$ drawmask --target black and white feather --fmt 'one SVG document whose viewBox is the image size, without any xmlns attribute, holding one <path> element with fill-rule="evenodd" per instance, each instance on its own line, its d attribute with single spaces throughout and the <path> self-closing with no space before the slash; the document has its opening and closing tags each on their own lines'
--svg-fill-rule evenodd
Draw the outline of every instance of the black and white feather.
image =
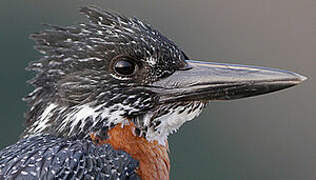
<svg viewBox="0 0 316 180">
<path fill-rule="evenodd" d="M 200 102 L 188 102 L 182 107 L 172 104 L 162 105 L 158 103 L 159 95 L 145 88 L 153 83 L 171 75 L 176 71 L 186 66 L 186 55 L 175 44 L 149 25 L 135 18 L 128 18 L 118 14 L 104 11 L 91 7 L 84 7 L 80 11 L 89 18 L 87 22 L 72 26 L 64 27 L 49 25 L 50 29 L 30 36 L 36 41 L 36 49 L 44 55 L 40 60 L 30 63 L 28 69 L 37 72 L 36 77 L 30 82 L 36 89 L 25 98 L 30 107 L 26 115 L 27 121 L 27 127 L 24 133 L 24 138 L 34 134 L 48 133 L 61 137 L 89 138 L 89 133 L 94 132 L 105 131 L 117 124 L 125 124 L 132 120 L 137 126 L 136 134 L 144 136 L 149 140 L 157 140 L 163 144 L 168 135 L 177 129 L 185 122 L 199 114 L 204 104 Z M 140 67 L 134 77 L 123 77 L 113 72 L 110 65 L 119 57 L 128 57 L 136 61 Z M 172 115 L 176 119 L 166 121 L 166 115 Z"/>
<path fill-rule="evenodd" d="M 38 135 L 29 138 L 23 139 L 13 145 L 9 146 L 0 152 L 0 179 L 19 179 L 23 180 L 30 179 L 63 179 L 67 180 L 76 179 L 118 179 L 135 180 L 139 179 L 136 170 L 138 166 L 138 161 L 134 160 L 131 156 L 124 152 L 115 150 L 108 144 L 99 146 L 95 145 L 90 141 L 84 140 L 67 140 L 47 135 Z"/>
<path fill-rule="evenodd" d="M 183 123 L 192 119 L 200 113 L 206 103 L 198 101 L 178 102 L 166 104 L 159 102 L 160 96 L 149 88 L 152 84 L 169 76 L 187 66 L 185 59 L 189 59 L 175 44 L 149 25 L 135 18 L 128 18 L 118 14 L 105 11 L 92 7 L 85 7 L 80 10 L 88 18 L 88 22 L 66 27 L 47 25 L 50 29 L 31 35 L 36 44 L 36 49 L 44 55 L 40 60 L 31 62 L 27 69 L 37 73 L 35 77 L 28 82 L 36 89 L 23 99 L 28 103 L 29 109 L 26 114 L 26 128 L 20 141 L 0 151 L 0 179 L 138 179 L 136 172 L 139 163 L 125 152 L 115 150 L 109 145 L 95 145 L 90 138 L 91 132 L 103 139 L 107 138 L 107 131 L 118 124 L 124 125 L 131 122 L 135 124 L 135 135 L 142 136 L 149 141 L 157 141 L 161 144 L 165 143 L 168 135 L 178 129 Z M 113 70 L 113 65 L 119 58 L 129 58 L 137 67 L 137 71 L 131 76 L 124 76 Z"/>
</svg>

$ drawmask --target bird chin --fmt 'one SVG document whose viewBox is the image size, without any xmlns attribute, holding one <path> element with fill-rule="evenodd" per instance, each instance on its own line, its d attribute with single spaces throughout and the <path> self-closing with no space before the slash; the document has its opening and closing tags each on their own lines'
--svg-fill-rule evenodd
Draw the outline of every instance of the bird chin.
<svg viewBox="0 0 316 180">
<path fill-rule="evenodd" d="M 182 101 L 178 102 L 161 104 L 159 107 L 155 112 L 159 112 L 161 114 L 156 115 L 151 121 L 155 122 L 159 122 L 159 125 L 155 127 L 149 127 L 147 131 L 145 136 L 148 141 L 156 141 L 160 144 L 162 145 L 166 145 L 167 139 L 169 135 L 177 131 L 185 122 L 193 120 L 196 117 L 200 114 L 205 106 L 206 106 L 207 102 L 203 101 L 187 101 L 183 102 Z M 152 113 L 153 115 L 158 113 Z"/>
</svg>

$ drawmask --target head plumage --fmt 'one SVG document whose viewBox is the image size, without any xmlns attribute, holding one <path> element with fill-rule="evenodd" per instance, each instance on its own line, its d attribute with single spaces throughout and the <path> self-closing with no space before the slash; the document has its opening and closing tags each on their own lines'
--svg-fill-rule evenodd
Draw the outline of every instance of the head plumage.
<svg viewBox="0 0 316 180">
<path fill-rule="evenodd" d="M 77 25 L 62 27 L 54 25 L 47 25 L 50 29 L 31 35 L 31 38 L 36 42 L 35 48 L 44 55 L 39 61 L 35 61 L 30 63 L 27 69 L 37 72 L 36 77 L 29 81 L 36 89 L 25 98 L 31 109 L 26 113 L 27 122 L 27 126 L 33 126 L 39 124 L 44 124 L 44 128 L 40 128 L 40 130 L 47 129 L 44 115 L 51 115 L 47 110 L 54 111 L 55 115 L 49 118 L 59 119 L 64 117 L 57 117 L 56 113 L 69 115 L 78 108 L 88 104 L 95 107 L 103 105 L 98 111 L 106 106 L 115 105 L 115 103 L 122 103 L 122 117 L 136 117 L 147 112 L 154 107 L 157 102 L 157 98 L 154 93 L 138 88 L 159 80 L 172 74 L 177 70 L 185 66 L 186 55 L 170 40 L 149 25 L 136 18 L 128 18 L 117 13 L 104 11 L 94 7 L 84 7 L 80 10 L 88 19 L 88 21 Z M 139 73 L 132 78 L 123 78 L 112 73 L 110 67 L 115 59 L 121 57 L 128 57 L 136 61 L 140 64 Z M 33 132 L 35 128 L 31 129 L 27 132 Z M 53 103 L 56 106 L 48 106 Z M 58 107 L 63 107 L 57 111 Z M 68 127 L 64 125 L 60 128 Z"/>
</svg>

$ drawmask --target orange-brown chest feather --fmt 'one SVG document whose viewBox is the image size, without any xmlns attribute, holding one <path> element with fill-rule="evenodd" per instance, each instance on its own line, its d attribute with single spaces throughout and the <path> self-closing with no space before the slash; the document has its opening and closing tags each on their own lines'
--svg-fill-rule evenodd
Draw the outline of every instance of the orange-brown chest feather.
<svg viewBox="0 0 316 180">
<path fill-rule="evenodd" d="M 108 139 L 104 140 L 100 140 L 91 133 L 91 139 L 100 144 L 108 143 L 112 145 L 114 149 L 118 150 L 122 150 L 126 152 L 131 155 L 134 159 L 138 160 L 140 164 L 137 173 L 143 180 L 169 180 L 170 162 L 168 155 L 168 145 L 164 146 L 157 143 L 156 141 L 152 142 L 147 141 L 144 137 L 135 136 L 133 132 L 135 128 L 134 124 L 130 122 L 127 126 L 125 124 L 123 128 L 121 124 L 116 125 L 115 127 L 108 131 Z"/>
</svg>

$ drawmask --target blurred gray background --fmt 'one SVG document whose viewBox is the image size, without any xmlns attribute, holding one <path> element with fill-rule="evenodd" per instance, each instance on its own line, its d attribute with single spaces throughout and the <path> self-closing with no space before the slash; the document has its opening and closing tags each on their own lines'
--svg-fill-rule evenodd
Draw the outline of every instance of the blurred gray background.
<svg viewBox="0 0 316 180">
<path fill-rule="evenodd" d="M 39 55 L 32 47 L 34 43 L 28 39 L 29 33 L 38 32 L 44 28 L 40 23 L 47 23 L 61 25 L 70 25 L 84 19 L 78 12 L 79 7 L 90 4 L 117 11 L 128 16 L 136 16 L 149 22 L 163 33 L 175 41 L 191 58 L 212 61 L 231 63 L 257 65 L 287 69 L 308 76 L 309 80 L 298 86 L 281 92 L 259 97 L 227 102 L 213 102 L 199 118 L 186 124 L 174 135 L 170 136 L 170 155 L 172 163 L 171 179 L 175 179 L 260 180 L 277 180 L 316 179 L 316 99 L 315 95 L 316 89 L 314 77 L 316 77 L 316 0 L 166 0 L 135 0 L 131 1 L 115 0 L 96 0 L 90 1 L 72 0 L 0 0 L 0 112 L 1 116 L 0 137 L 0 149 L 15 142 L 23 129 L 23 113 L 26 109 L 26 104 L 20 100 L 32 88 L 24 82 L 32 77 L 32 73 L 24 70 L 29 61 L 38 59 Z"/>
</svg>

